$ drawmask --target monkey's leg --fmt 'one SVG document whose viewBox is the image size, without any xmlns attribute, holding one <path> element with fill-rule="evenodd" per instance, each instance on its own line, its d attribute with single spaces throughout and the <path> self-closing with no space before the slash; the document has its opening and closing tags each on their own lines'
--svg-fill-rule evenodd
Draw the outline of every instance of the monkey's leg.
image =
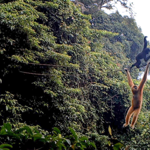
<svg viewBox="0 0 150 150">
<path fill-rule="evenodd" d="M 132 106 L 131 106 L 128 111 L 125 119 L 125 124 L 122 126 L 125 127 L 129 125 L 129 123 L 130 119 L 132 114 L 134 110 Z"/>
<path fill-rule="evenodd" d="M 139 108 L 135 110 L 133 115 L 133 119 L 131 124 L 131 128 L 134 129 L 135 123 L 137 122 L 138 116 L 140 112 L 141 109 Z"/>
<path fill-rule="evenodd" d="M 140 68 L 141 61 L 139 60 L 137 61 L 135 66 L 138 68 Z"/>
<path fill-rule="evenodd" d="M 138 59 L 136 59 L 136 62 L 130 67 L 130 71 L 135 65 L 138 69 L 139 67 L 141 63 L 142 62 Z"/>
</svg>

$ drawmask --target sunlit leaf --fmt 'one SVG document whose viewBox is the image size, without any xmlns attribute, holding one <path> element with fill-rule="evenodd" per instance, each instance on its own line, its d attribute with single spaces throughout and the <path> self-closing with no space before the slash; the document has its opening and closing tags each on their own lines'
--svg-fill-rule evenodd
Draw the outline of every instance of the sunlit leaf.
<svg viewBox="0 0 150 150">
<path fill-rule="evenodd" d="M 113 146 L 113 150 L 120 150 L 120 147 L 121 149 L 124 145 L 121 143 L 117 143 Z"/>
<path fill-rule="evenodd" d="M 13 148 L 12 145 L 8 144 L 1 144 L 0 147 L 0 149 L 9 148 Z"/>
<path fill-rule="evenodd" d="M 108 130 L 110 135 L 112 136 L 112 130 L 110 126 L 109 125 Z"/>
<path fill-rule="evenodd" d="M 65 139 L 68 144 L 71 145 L 71 141 L 69 139 Z"/>
</svg>

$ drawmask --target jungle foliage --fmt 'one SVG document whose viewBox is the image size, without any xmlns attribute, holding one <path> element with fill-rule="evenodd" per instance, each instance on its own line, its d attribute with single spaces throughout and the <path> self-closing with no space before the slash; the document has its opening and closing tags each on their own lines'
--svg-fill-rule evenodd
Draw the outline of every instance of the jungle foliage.
<svg viewBox="0 0 150 150">
<path fill-rule="evenodd" d="M 130 145 L 130 147 L 144 147 L 150 144 L 148 140 L 145 139 L 149 137 L 148 131 L 149 123 L 149 83 L 145 86 L 143 108 L 135 130 L 130 130 L 129 128 L 123 129 L 124 118 L 127 110 L 130 105 L 131 94 L 123 68 L 131 65 L 134 61 L 136 55 L 143 47 L 143 35 L 137 26 L 135 20 L 126 16 L 122 17 L 118 12 L 109 15 L 100 10 L 87 15 L 82 13 L 79 7 L 69 0 L 11 0 L 7 1 L 1 0 L 0 3 L 0 78 L 2 79 L 0 101 L 1 108 L 0 113 L 1 118 L 0 121 L 1 126 L 0 135 L 0 149 L 40 149 L 71 149 L 73 150 L 86 149 L 90 150 L 95 149 L 112 149 L 117 150 L 123 147 Z M 132 73 L 135 82 L 140 83 L 136 79 L 138 71 L 136 68 Z M 140 138 L 141 143 L 137 143 Z"/>
</svg>

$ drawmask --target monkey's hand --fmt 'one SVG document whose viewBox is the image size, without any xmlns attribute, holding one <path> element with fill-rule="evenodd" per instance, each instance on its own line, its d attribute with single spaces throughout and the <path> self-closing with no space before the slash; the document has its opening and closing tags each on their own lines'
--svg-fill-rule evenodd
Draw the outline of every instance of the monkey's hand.
<svg viewBox="0 0 150 150">
<path fill-rule="evenodd" d="M 124 69 L 127 73 L 128 69 L 128 68 L 124 68 Z"/>
</svg>

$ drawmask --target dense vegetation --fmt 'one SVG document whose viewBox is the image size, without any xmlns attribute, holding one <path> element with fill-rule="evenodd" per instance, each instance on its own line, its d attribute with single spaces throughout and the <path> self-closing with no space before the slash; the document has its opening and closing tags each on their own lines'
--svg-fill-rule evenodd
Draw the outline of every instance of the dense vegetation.
<svg viewBox="0 0 150 150">
<path fill-rule="evenodd" d="M 134 62 L 136 54 L 140 52 L 143 47 L 143 40 L 144 36 L 141 31 L 137 26 L 135 20 L 126 16 L 122 17 L 118 12 L 109 15 L 98 9 L 96 11 L 89 11 L 84 14 L 82 13 L 79 5 L 76 6 L 71 0 L 37 0 L 0 0 L 0 78 L 2 79 L 0 101 L 1 108 L 0 113 L 1 118 L 0 121 L 1 126 L 0 135 L 0 148 L 19 149 L 23 150 L 32 149 L 70 149 L 74 150 L 83 149 L 113 149 L 117 150 L 123 147 L 146 148 L 150 145 L 149 138 L 149 92 L 150 83 L 147 83 L 144 93 L 143 109 L 138 120 L 135 130 L 128 128 L 123 129 L 124 118 L 127 110 L 130 105 L 131 94 L 123 68 L 128 66 Z M 136 80 L 139 70 L 133 68 L 132 76 L 134 77 L 134 81 L 138 84 L 139 80 Z M 88 4 L 92 5 L 91 0 Z"/>
</svg>

